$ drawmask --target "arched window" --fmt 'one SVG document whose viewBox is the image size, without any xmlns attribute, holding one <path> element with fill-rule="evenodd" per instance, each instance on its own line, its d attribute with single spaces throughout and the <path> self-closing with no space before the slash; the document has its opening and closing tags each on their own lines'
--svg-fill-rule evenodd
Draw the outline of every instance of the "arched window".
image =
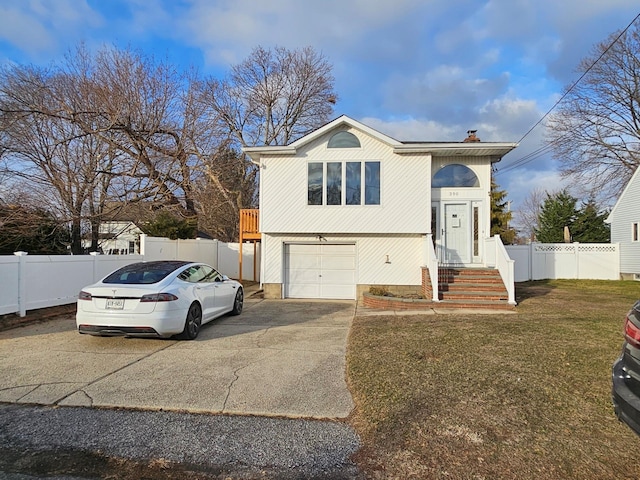
<svg viewBox="0 0 640 480">
<path fill-rule="evenodd" d="M 440 169 L 433 177 L 432 186 L 436 188 L 449 187 L 479 187 L 479 181 L 475 173 L 467 166 L 459 164 L 449 164 Z"/>
<path fill-rule="evenodd" d="M 330 139 L 328 143 L 328 148 L 358 148 L 361 146 L 359 141 L 357 137 L 351 133 L 346 131 L 340 131 L 333 135 Z"/>
</svg>

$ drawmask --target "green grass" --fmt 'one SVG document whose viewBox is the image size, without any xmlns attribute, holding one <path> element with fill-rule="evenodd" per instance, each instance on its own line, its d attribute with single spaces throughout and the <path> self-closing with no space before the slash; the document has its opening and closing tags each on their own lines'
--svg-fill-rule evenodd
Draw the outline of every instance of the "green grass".
<svg viewBox="0 0 640 480">
<path fill-rule="evenodd" d="M 640 476 L 640 437 L 615 419 L 610 400 L 610 368 L 620 351 L 623 318 L 635 300 L 640 299 L 640 282 L 544 281 L 517 285 L 516 294 L 519 304 L 516 315 L 454 315 L 358 317 L 354 322 L 348 347 L 348 377 L 357 407 L 351 420 L 365 444 L 355 459 L 371 478 L 498 479 L 631 479 Z"/>
</svg>

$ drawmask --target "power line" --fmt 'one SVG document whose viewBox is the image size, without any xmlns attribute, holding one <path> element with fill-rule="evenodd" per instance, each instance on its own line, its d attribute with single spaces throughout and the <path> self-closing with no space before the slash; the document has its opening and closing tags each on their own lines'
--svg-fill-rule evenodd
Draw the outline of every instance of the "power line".
<svg viewBox="0 0 640 480">
<path fill-rule="evenodd" d="M 565 98 L 590 71 L 609 51 L 628 30 L 640 17 L 640 12 L 620 33 L 580 76 L 539 120 L 523 135 L 517 143 L 521 143 L 536 127 L 542 123 L 545 119 Z M 543 155 L 542 151 L 546 153 L 545 149 L 551 148 L 553 144 L 549 144 L 517 160 L 513 163 L 498 171 L 497 174 L 504 173 L 520 166 L 527 164 Z M 540 153 L 536 155 L 536 152 L 542 152 Z"/>
</svg>

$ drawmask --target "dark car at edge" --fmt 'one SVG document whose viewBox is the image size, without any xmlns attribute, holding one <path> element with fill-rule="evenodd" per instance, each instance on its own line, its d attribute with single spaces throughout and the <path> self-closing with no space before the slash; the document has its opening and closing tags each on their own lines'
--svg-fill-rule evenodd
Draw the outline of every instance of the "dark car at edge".
<svg viewBox="0 0 640 480">
<path fill-rule="evenodd" d="M 624 341 L 621 354 L 612 366 L 612 399 L 615 412 L 619 420 L 625 423 L 640 435 L 640 299 L 634 305 L 625 318 L 624 327 Z"/>
</svg>

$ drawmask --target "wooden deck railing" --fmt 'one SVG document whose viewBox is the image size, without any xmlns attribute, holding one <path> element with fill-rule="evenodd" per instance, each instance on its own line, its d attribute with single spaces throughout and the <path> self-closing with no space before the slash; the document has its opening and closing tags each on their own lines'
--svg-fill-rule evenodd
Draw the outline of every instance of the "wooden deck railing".
<svg viewBox="0 0 640 480">
<path fill-rule="evenodd" d="M 240 241 L 247 240 L 260 240 L 259 221 L 259 209 L 240 209 Z"/>
</svg>

